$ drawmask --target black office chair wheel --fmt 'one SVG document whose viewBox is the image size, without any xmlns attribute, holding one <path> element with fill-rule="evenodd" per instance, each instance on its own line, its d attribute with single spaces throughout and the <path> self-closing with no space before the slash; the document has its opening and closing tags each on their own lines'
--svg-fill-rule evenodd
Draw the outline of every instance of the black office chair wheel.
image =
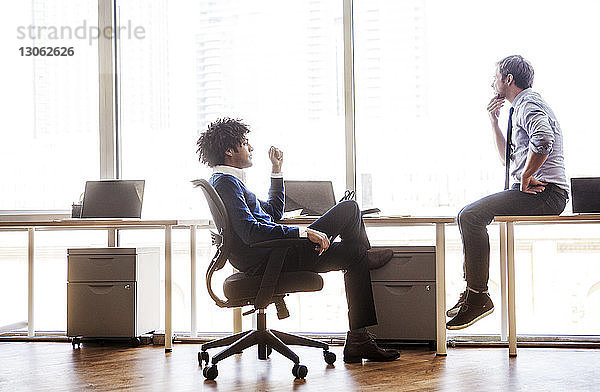
<svg viewBox="0 0 600 392">
<path fill-rule="evenodd" d="M 204 351 L 200 351 L 202 352 L 198 352 L 198 358 L 199 366 L 202 366 L 202 362 L 204 361 L 206 366 L 208 365 L 209 361 L 209 356 L 208 352 Z"/>
<path fill-rule="evenodd" d="M 325 361 L 327 364 L 332 365 L 336 360 L 336 354 L 332 352 L 328 351 L 324 351 L 323 353 Z"/>
<path fill-rule="evenodd" d="M 308 370 L 306 366 L 299 364 L 294 364 L 292 371 L 292 374 L 298 379 L 303 379 L 307 376 Z"/>
<path fill-rule="evenodd" d="M 73 349 L 80 348 L 81 343 L 81 339 L 78 337 L 73 337 L 71 341 Z"/>
<path fill-rule="evenodd" d="M 132 347 L 139 347 L 141 344 L 141 339 L 139 337 L 135 337 L 131 339 L 130 343 Z"/>
<path fill-rule="evenodd" d="M 270 356 L 272 353 L 273 349 L 269 346 L 267 346 L 267 357 L 271 357 Z"/>
<path fill-rule="evenodd" d="M 214 380 L 218 376 L 218 372 L 217 365 L 210 365 L 212 366 L 208 366 L 203 369 L 203 376 L 208 380 Z"/>
</svg>

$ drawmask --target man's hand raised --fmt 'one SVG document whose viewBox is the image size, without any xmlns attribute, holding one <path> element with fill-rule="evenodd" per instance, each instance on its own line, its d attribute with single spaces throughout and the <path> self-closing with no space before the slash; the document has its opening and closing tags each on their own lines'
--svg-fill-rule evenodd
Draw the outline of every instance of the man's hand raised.
<svg viewBox="0 0 600 392">
<path fill-rule="evenodd" d="M 497 124 L 499 115 L 500 114 L 500 110 L 503 105 L 505 101 L 505 98 L 501 98 L 497 96 L 493 97 L 487 105 L 487 109 L 489 117 L 493 124 Z"/>
<path fill-rule="evenodd" d="M 283 152 L 277 148 L 273 146 L 271 146 L 269 150 L 269 159 L 271 160 L 272 164 L 272 173 L 280 173 L 283 162 Z"/>
<path fill-rule="evenodd" d="M 319 251 L 319 256 L 329 248 L 330 244 L 329 238 L 326 234 L 313 229 L 307 228 L 307 238 L 312 242 L 316 244 L 315 250 Z"/>
</svg>

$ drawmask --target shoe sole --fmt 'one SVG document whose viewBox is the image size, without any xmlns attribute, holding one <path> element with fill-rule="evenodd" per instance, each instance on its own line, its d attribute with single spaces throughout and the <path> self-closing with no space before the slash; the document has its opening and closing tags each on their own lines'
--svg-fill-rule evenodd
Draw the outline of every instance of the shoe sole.
<svg viewBox="0 0 600 392">
<path fill-rule="evenodd" d="M 343 359 L 344 363 L 352 364 L 353 363 L 362 363 L 362 358 L 360 357 L 354 358 L 348 358 L 344 357 Z"/>
<path fill-rule="evenodd" d="M 362 363 L 363 359 L 362 357 L 351 357 L 349 358 L 345 357 L 344 356 L 343 361 L 348 364 L 357 363 Z M 365 358 L 366 361 L 377 362 L 388 362 L 393 361 L 399 358 L 400 357 L 400 353 L 399 353 L 392 358 L 385 360 L 374 360 Z"/>
<path fill-rule="evenodd" d="M 466 328 L 470 326 L 479 320 L 488 315 L 494 312 L 494 308 L 491 308 L 491 309 L 483 313 L 468 323 L 466 324 L 455 326 L 449 326 L 445 327 L 449 330 L 458 330 Z"/>
</svg>

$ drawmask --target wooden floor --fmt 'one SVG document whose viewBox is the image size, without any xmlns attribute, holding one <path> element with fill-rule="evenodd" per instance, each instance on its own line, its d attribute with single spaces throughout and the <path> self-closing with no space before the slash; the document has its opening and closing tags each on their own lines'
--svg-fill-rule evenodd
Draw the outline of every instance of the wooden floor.
<svg viewBox="0 0 600 392">
<path fill-rule="evenodd" d="M 205 381 L 197 362 L 198 345 L 176 344 L 172 353 L 167 355 L 161 346 L 144 346 L 136 348 L 84 344 L 81 349 L 73 349 L 69 343 L 21 342 L 0 343 L 0 391 L 78 391 L 82 390 L 199 391 L 316 391 L 320 392 L 343 391 L 600 391 L 600 350 L 586 349 L 519 349 L 519 357 L 509 359 L 505 348 L 449 348 L 447 357 L 437 357 L 432 352 L 404 350 L 400 359 L 391 363 L 369 363 L 347 365 L 342 362 L 342 347 L 332 347 L 338 358 L 334 366 L 326 366 L 320 349 L 296 348 L 297 352 L 309 370 L 306 380 L 295 380 L 291 373 L 292 363 L 275 352 L 268 361 L 257 361 L 255 349 L 219 362 L 219 377 L 214 381 Z"/>
</svg>

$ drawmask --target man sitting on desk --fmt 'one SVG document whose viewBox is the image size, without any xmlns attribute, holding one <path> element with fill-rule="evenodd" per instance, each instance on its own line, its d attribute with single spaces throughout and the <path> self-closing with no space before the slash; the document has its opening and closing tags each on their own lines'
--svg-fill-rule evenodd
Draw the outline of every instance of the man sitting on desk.
<svg viewBox="0 0 600 392">
<path fill-rule="evenodd" d="M 513 54 L 497 62 L 495 77 L 492 85 L 495 95 L 490 101 L 487 108 L 493 134 L 499 156 L 505 167 L 505 190 L 485 197 L 464 207 L 458 215 L 458 224 L 462 238 L 464 253 L 464 277 L 468 285 L 456 304 L 446 314 L 453 319 L 447 323 L 447 328 L 454 330 L 465 328 L 493 312 L 494 306 L 488 292 L 490 246 L 488 233 L 486 228 L 496 216 L 543 215 L 558 215 L 564 210 L 569 194 L 569 186 L 566 178 L 563 151 L 563 133 L 554 113 L 538 93 L 532 90 L 534 71 L 530 63 L 521 56 Z M 499 112 L 505 101 L 511 102 L 506 140 L 498 123 Z M 515 182 L 510 186 L 511 175 Z"/>
<path fill-rule="evenodd" d="M 220 196 L 228 212 L 233 231 L 230 261 L 235 268 L 248 274 L 262 274 L 268 259 L 269 249 L 250 248 L 249 244 L 273 239 L 307 237 L 313 244 L 291 248 L 284 261 L 283 271 L 294 271 L 305 270 L 322 273 L 337 270 L 344 270 L 344 276 L 350 326 L 344 350 L 344 361 L 348 363 L 359 362 L 363 359 L 378 361 L 390 361 L 399 358 L 399 351 L 379 348 L 372 335 L 364 328 L 377 323 L 369 270 L 381 267 L 391 259 L 393 254 L 391 250 L 371 250 L 359 207 L 355 201 L 347 201 L 337 204 L 305 230 L 274 223 L 281 218 L 284 210 L 284 192 L 282 171 L 283 152 L 274 147 L 270 148 L 268 154 L 272 164 L 271 184 L 268 201 L 261 201 L 246 187 L 244 169 L 252 166 L 252 148 L 247 139 L 248 127 L 238 120 L 224 118 L 213 122 L 197 141 L 200 162 L 212 167 L 214 172 L 209 181 Z M 338 236 L 342 237 L 340 242 L 332 242 Z"/>
</svg>

